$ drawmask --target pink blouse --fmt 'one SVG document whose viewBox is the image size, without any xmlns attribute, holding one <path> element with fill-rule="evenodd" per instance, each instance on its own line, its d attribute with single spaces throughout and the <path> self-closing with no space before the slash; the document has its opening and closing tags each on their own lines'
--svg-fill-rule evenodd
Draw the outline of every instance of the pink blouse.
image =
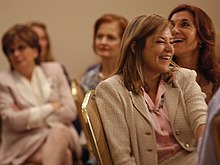
<svg viewBox="0 0 220 165">
<path fill-rule="evenodd" d="M 164 83 L 165 83 L 162 79 L 159 84 L 159 85 L 155 101 L 155 103 L 151 100 L 150 96 L 144 91 L 144 98 L 150 112 L 153 123 L 152 123 L 155 130 L 155 131 L 157 146 L 158 159 L 159 161 L 160 162 L 170 157 L 179 151 L 181 147 L 180 146 L 176 140 L 174 136 L 172 131 L 168 114 L 167 106 L 166 105 L 163 96 L 166 90 Z"/>
</svg>

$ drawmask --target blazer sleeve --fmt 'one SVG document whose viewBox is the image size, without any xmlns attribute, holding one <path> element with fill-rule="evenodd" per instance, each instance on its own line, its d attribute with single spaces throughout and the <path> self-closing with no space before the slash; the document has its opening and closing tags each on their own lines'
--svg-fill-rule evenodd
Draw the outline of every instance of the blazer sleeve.
<svg viewBox="0 0 220 165">
<path fill-rule="evenodd" d="M 105 134 L 106 134 L 107 140 L 113 160 L 113 164 L 122 165 L 126 164 L 127 165 L 134 165 L 136 164 L 134 156 L 132 155 L 131 148 L 131 144 L 128 126 L 126 122 L 127 122 L 125 117 L 126 105 L 125 100 L 124 102 L 121 94 L 120 96 L 118 85 L 117 87 L 109 82 L 105 81 L 103 81 L 97 86 L 96 91 L 96 101 L 103 125 Z"/>
<path fill-rule="evenodd" d="M 68 124 L 72 122 L 77 116 L 77 110 L 73 97 L 72 97 L 70 88 L 68 84 L 68 82 L 63 72 L 63 70 L 60 64 L 56 63 L 53 63 L 53 65 L 51 65 L 49 70 L 48 73 L 52 78 L 53 84 L 57 84 L 56 85 L 53 90 L 58 93 L 58 100 L 61 101 L 62 105 L 60 109 L 57 113 L 53 113 L 48 117 L 46 121 L 49 126 L 51 126 L 55 123 L 60 122 L 66 124 Z"/>
<path fill-rule="evenodd" d="M 1 117 L 3 121 L 11 130 L 16 131 L 22 131 L 40 127 L 45 126 L 45 120 L 52 112 L 52 110 L 49 104 L 47 104 L 37 107 L 30 107 L 22 109 L 21 111 L 16 104 L 16 100 L 14 96 L 14 91 L 8 86 L 4 83 L 0 83 L 0 111 Z M 32 116 L 34 117 L 32 119 L 31 115 Z"/>
<path fill-rule="evenodd" d="M 202 92 L 200 87 L 196 81 L 196 72 L 191 70 L 183 70 L 184 74 L 183 77 L 180 78 L 180 82 L 182 90 L 184 100 L 183 103 L 185 103 L 186 108 L 186 112 L 188 120 L 191 126 L 194 133 L 195 134 L 196 134 L 198 126 L 206 123 L 207 111 L 207 105 L 205 101 L 205 94 Z"/>
</svg>

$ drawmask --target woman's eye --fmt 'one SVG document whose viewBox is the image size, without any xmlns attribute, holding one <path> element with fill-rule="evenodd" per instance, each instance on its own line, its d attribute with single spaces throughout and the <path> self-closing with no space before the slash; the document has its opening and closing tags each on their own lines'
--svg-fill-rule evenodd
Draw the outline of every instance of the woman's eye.
<svg viewBox="0 0 220 165">
<path fill-rule="evenodd" d="M 165 42 L 161 40 L 157 40 L 156 43 L 163 43 Z"/>
<path fill-rule="evenodd" d="M 99 39 L 103 38 L 103 35 L 96 35 L 96 38 Z"/>
<path fill-rule="evenodd" d="M 109 35 L 107 36 L 108 40 L 112 40 L 110 41 L 115 40 L 116 40 L 116 37 L 112 35 Z"/>
<path fill-rule="evenodd" d="M 182 25 L 183 27 L 190 26 L 190 24 L 186 22 L 183 22 Z"/>
</svg>

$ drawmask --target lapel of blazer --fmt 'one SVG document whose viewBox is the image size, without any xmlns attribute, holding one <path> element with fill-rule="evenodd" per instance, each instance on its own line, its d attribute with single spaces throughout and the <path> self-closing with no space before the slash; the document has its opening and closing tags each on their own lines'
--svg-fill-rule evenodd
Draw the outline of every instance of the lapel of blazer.
<svg viewBox="0 0 220 165">
<path fill-rule="evenodd" d="M 12 86 L 13 89 L 13 86 L 16 86 L 18 91 L 19 95 L 17 95 L 22 97 L 25 102 L 31 105 L 38 105 L 36 98 L 32 94 L 30 91 L 32 90 L 28 84 L 24 86 L 24 82 L 20 82 L 23 81 L 21 77 L 16 74 L 15 73 L 15 77 L 14 77 L 17 81 L 16 85 L 15 84 L 13 85 Z M 45 81 L 41 84 L 42 92 L 42 94 L 45 100 L 48 100 L 51 94 L 51 83 L 49 78 L 47 77 L 40 77 L 41 81 Z"/>
<path fill-rule="evenodd" d="M 164 98 L 165 96 L 165 101 L 166 103 L 169 116 L 169 117 L 171 124 L 174 124 L 176 114 L 177 110 L 177 108 L 179 101 L 180 93 L 179 88 L 170 87 L 172 86 L 170 85 L 166 85 L 167 90 L 166 90 L 165 94 Z"/>
<path fill-rule="evenodd" d="M 151 123 L 152 123 L 151 120 L 150 112 L 149 111 L 144 100 L 144 98 L 139 95 L 132 94 L 134 93 L 130 91 L 130 96 L 134 106 L 145 119 L 146 119 Z"/>
<path fill-rule="evenodd" d="M 15 81 L 13 86 L 12 84 L 12 90 L 13 88 L 17 89 L 15 90 L 15 95 L 17 95 L 21 97 L 20 101 L 22 101 L 22 100 L 27 103 L 31 105 L 35 105 L 36 104 L 36 100 L 34 96 L 30 93 L 30 89 L 31 90 L 29 85 L 27 81 L 28 80 L 26 80 L 18 74 L 15 71 L 14 76 Z M 24 85 L 25 84 L 27 85 Z M 17 90 L 17 93 L 16 91 Z"/>
</svg>

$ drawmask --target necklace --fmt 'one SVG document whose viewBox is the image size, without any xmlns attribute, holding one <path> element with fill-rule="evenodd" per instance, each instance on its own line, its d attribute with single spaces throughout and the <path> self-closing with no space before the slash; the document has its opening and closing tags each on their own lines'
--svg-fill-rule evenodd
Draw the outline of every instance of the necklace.
<svg viewBox="0 0 220 165">
<path fill-rule="evenodd" d="M 162 94 L 160 102 L 158 107 L 154 109 L 150 108 L 149 103 L 148 105 L 147 101 L 145 101 L 147 105 L 149 112 L 152 112 L 156 114 L 157 115 L 161 114 L 160 113 L 160 111 L 159 113 L 160 109 L 163 109 L 164 98 L 164 94 L 163 96 Z"/>
<path fill-rule="evenodd" d="M 99 72 L 98 76 L 99 76 L 101 80 L 103 80 L 107 78 L 107 76 L 106 76 L 101 72 Z"/>
</svg>

